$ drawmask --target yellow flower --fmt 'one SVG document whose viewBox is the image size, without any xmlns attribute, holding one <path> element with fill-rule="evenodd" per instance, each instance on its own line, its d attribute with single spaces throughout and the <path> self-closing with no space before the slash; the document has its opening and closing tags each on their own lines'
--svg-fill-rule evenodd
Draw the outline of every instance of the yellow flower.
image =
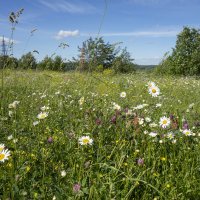
<svg viewBox="0 0 200 200">
<path fill-rule="evenodd" d="M 162 160 L 160 161 L 164 161 L 168 160 L 164 157 L 159 158 Z"/>
</svg>

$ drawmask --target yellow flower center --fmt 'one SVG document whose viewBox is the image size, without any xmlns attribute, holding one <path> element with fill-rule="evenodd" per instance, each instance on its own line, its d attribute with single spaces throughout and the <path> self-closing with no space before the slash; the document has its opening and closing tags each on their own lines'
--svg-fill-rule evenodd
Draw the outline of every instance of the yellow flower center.
<svg viewBox="0 0 200 200">
<path fill-rule="evenodd" d="M 191 133 L 187 131 L 187 132 L 184 133 L 187 135 L 189 135 Z"/>
<path fill-rule="evenodd" d="M 5 157 L 5 155 L 4 154 L 0 154 L 0 161 L 4 159 Z"/>
<path fill-rule="evenodd" d="M 89 139 L 85 138 L 85 140 L 84 138 L 82 142 L 84 143 L 82 144 L 88 144 L 89 143 Z"/>
<path fill-rule="evenodd" d="M 163 124 L 167 124 L 167 120 L 163 120 Z"/>
<path fill-rule="evenodd" d="M 156 93 L 156 89 L 152 89 L 152 93 Z"/>
</svg>

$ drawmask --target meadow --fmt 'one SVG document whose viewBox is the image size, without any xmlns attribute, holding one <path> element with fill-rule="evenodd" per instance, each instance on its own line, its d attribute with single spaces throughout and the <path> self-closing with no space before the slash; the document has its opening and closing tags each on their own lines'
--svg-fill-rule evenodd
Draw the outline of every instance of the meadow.
<svg viewBox="0 0 200 200">
<path fill-rule="evenodd" d="M 22 71 L 4 70 L 4 83 L 0 91 L 0 139 L 0 199 L 25 200 L 31 199 L 60 200 L 65 199 L 122 200 L 196 200 L 200 199 L 200 80 L 193 77 L 160 76 L 145 72 L 138 72 L 128 75 L 114 75 L 110 73 L 81 73 L 75 72 L 67 73 L 43 71 Z"/>
</svg>

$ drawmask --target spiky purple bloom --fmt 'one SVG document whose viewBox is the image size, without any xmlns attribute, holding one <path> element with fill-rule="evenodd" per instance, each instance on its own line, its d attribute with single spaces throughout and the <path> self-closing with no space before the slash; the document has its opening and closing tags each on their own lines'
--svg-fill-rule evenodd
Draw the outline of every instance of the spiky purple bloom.
<svg viewBox="0 0 200 200">
<path fill-rule="evenodd" d="M 73 192 L 78 193 L 80 190 L 81 189 L 81 185 L 77 183 L 78 184 L 74 184 L 73 187 Z"/>
<path fill-rule="evenodd" d="M 112 115 L 111 122 L 111 123 L 116 124 L 116 119 L 118 118 L 114 115 L 113 117 Z"/>
<path fill-rule="evenodd" d="M 51 137 L 49 137 L 47 141 L 49 143 L 53 143 L 53 138 Z"/>
<path fill-rule="evenodd" d="M 189 130 L 189 125 L 187 121 L 184 121 L 183 124 L 183 130 L 187 130 L 185 129 Z"/>
<path fill-rule="evenodd" d="M 102 121 L 98 118 L 97 120 L 96 118 L 96 125 L 101 125 Z"/>
<path fill-rule="evenodd" d="M 143 166 L 144 164 L 144 159 L 143 158 L 139 158 L 137 161 L 137 163 L 139 166 Z"/>
</svg>

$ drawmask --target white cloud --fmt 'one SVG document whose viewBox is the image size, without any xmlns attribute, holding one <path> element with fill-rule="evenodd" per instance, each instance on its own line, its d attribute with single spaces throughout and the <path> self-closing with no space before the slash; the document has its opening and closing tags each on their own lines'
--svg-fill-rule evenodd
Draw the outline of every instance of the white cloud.
<svg viewBox="0 0 200 200">
<path fill-rule="evenodd" d="M 13 43 L 15 44 L 19 43 L 19 41 L 10 39 L 10 38 L 5 37 L 1 36 L 0 37 L 0 42 L 2 45 L 3 39 L 3 37 L 6 45 Z"/>
<path fill-rule="evenodd" d="M 70 31 L 66 30 L 60 30 L 55 37 L 55 38 L 59 40 L 60 39 L 62 39 L 66 37 L 73 37 L 79 35 L 79 30 Z"/>
<path fill-rule="evenodd" d="M 51 1 L 43 0 L 39 0 L 40 3 L 46 7 L 49 8 L 54 11 L 59 12 L 76 13 L 82 14 L 85 13 L 90 13 L 95 11 L 96 10 L 95 7 L 85 2 L 81 4 L 79 3 L 72 3 L 68 1 L 61 0 Z"/>
<path fill-rule="evenodd" d="M 146 37 L 144 36 L 149 37 L 173 37 L 177 36 L 177 34 L 181 31 L 177 30 L 173 30 L 171 31 L 143 31 L 127 32 L 117 32 L 105 33 L 101 33 L 101 36 L 107 37 L 120 36 L 127 36 L 142 37 Z M 97 34 L 94 34 L 85 33 L 81 34 L 81 36 L 97 36 Z"/>
</svg>

